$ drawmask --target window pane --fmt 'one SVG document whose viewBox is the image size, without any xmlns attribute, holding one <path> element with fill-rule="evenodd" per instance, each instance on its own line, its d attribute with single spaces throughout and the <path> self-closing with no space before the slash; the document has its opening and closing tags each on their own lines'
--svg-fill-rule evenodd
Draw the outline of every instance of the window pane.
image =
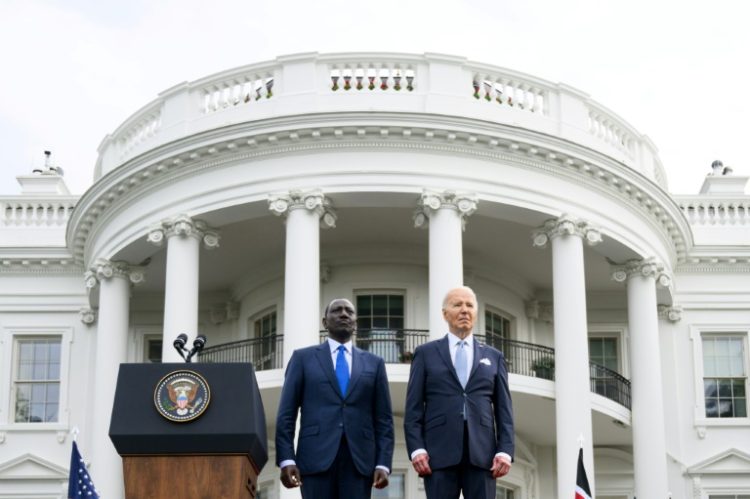
<svg viewBox="0 0 750 499">
<path fill-rule="evenodd" d="M 589 339 L 589 350 L 592 361 L 596 358 L 601 358 L 603 351 L 603 347 L 602 342 L 598 339 Z"/>
<path fill-rule="evenodd" d="M 734 417 L 747 417 L 747 409 L 746 400 L 743 396 L 743 398 L 736 398 L 734 401 L 734 408 L 735 412 Z"/>
<path fill-rule="evenodd" d="M 727 399 L 721 398 L 723 399 L 719 399 L 719 417 L 733 417 L 733 410 L 732 403 L 731 399 Z"/>
<path fill-rule="evenodd" d="M 44 380 L 48 379 L 47 376 L 47 364 L 35 363 L 33 367 L 32 379 L 37 380 Z"/>
<path fill-rule="evenodd" d="M 48 345 L 46 341 L 39 341 L 34 343 L 34 359 L 36 363 L 46 363 L 48 356 Z"/>
<path fill-rule="evenodd" d="M 58 404 L 50 404 L 46 406 L 44 422 L 56 422 L 58 419 Z"/>
<path fill-rule="evenodd" d="M 60 366 L 59 362 L 51 362 L 48 367 L 48 379 L 52 380 L 61 378 L 60 377 Z"/>
<path fill-rule="evenodd" d="M 718 401 L 715 399 L 706 399 L 706 417 L 712 418 L 713 417 L 719 417 L 718 405 Z"/>
<path fill-rule="evenodd" d="M 732 393 L 731 389 L 732 385 L 731 380 L 723 379 L 718 381 L 719 387 L 719 397 L 731 397 Z"/>
<path fill-rule="evenodd" d="M 61 346 L 59 340 L 50 340 L 49 349 L 49 359 L 51 360 L 60 359 L 61 351 L 60 353 Z"/>
<path fill-rule="evenodd" d="M 21 361 L 19 364 L 17 379 L 22 380 L 28 380 L 32 379 L 33 367 L 33 363 Z"/>
<path fill-rule="evenodd" d="M 45 404 L 31 403 L 30 406 L 30 413 L 29 422 L 44 422 L 45 410 Z"/>
<path fill-rule="evenodd" d="M 617 353 L 617 344 L 615 338 L 608 338 L 604 340 L 604 354 L 608 357 L 616 357 Z"/>
<path fill-rule="evenodd" d="M 404 316 L 403 300 L 403 296 L 397 295 L 389 295 L 389 312 L 391 316 Z"/>
<path fill-rule="evenodd" d="M 367 316 L 371 315 L 371 299 L 370 295 L 362 295 L 357 297 L 357 311 L 359 315 Z"/>
<path fill-rule="evenodd" d="M 388 326 L 388 318 L 386 317 L 374 317 L 372 320 L 372 327 L 376 329 L 379 328 L 387 328 Z"/>
<path fill-rule="evenodd" d="M 704 382 L 704 394 L 705 398 L 714 398 L 718 396 L 718 387 L 716 379 L 705 379 Z"/>
<path fill-rule="evenodd" d="M 46 388 L 45 400 L 49 403 L 57 403 L 59 399 L 59 383 L 47 383 Z"/>
<path fill-rule="evenodd" d="M 388 312 L 387 306 L 388 302 L 387 299 L 387 295 L 373 295 L 373 304 L 372 315 L 377 316 L 386 316 Z"/>
<path fill-rule="evenodd" d="M 745 395 L 745 381 L 743 380 L 739 380 L 735 379 L 734 381 L 733 379 L 733 395 L 736 397 L 744 397 Z"/>
<path fill-rule="evenodd" d="M 33 384 L 31 391 L 31 399 L 32 403 L 37 403 L 44 402 L 46 398 L 46 384 Z"/>
</svg>

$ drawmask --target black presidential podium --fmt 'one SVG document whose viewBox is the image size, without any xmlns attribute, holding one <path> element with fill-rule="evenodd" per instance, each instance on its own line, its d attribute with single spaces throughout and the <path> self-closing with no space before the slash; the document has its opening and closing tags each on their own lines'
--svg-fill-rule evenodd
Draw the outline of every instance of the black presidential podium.
<svg viewBox="0 0 750 499">
<path fill-rule="evenodd" d="M 126 498 L 131 499 L 252 499 L 256 497 L 257 476 L 268 460 L 264 409 L 252 365 L 248 363 L 172 363 L 168 364 L 120 364 L 109 434 L 118 454 L 122 455 Z"/>
</svg>

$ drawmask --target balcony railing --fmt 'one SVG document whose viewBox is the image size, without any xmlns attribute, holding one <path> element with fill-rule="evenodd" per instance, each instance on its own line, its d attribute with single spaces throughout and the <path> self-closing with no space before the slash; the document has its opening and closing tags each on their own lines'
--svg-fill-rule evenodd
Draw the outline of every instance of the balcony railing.
<svg viewBox="0 0 750 499">
<path fill-rule="evenodd" d="M 352 53 L 326 54 L 308 53 L 283 57 L 228 70 L 188 83 L 179 84 L 165 91 L 130 117 L 102 142 L 97 176 L 101 176 L 144 152 L 193 134 L 198 134 L 228 125 L 279 117 L 318 113 L 322 110 L 333 112 L 362 111 L 410 112 L 443 114 L 507 124 L 554 135 L 612 156 L 665 186 L 664 173 L 654 145 L 620 117 L 578 90 L 505 68 L 472 61 L 459 57 L 434 54 Z"/>
<path fill-rule="evenodd" d="M 477 339 L 498 349 L 504 353 L 509 373 L 551 380 L 555 380 L 555 353 L 553 348 L 515 340 L 506 339 L 496 335 L 474 335 Z M 238 341 L 206 348 L 201 355 L 200 362 L 252 362 L 257 371 L 282 368 L 283 334 Z M 360 329 L 353 337 L 354 344 L 358 347 L 382 357 L 386 363 L 393 364 L 410 363 L 416 347 L 427 342 L 429 338 L 428 330 L 410 329 L 376 329 L 364 330 Z M 612 400 L 629 409 L 630 405 L 630 381 L 614 371 L 594 363 L 590 363 L 591 391 Z M 326 341 L 327 331 L 320 331 L 320 342 Z"/>
<path fill-rule="evenodd" d="M 200 355 L 200 362 L 208 363 L 241 362 L 251 362 L 257 371 L 282 368 L 283 364 L 283 335 L 272 335 L 264 337 L 242 340 L 205 348 Z"/>
</svg>

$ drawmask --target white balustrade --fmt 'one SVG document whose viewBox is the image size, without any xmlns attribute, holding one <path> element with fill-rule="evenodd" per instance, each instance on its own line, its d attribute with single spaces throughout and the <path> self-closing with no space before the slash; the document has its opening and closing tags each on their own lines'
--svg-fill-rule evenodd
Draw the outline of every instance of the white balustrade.
<svg viewBox="0 0 750 499">
<path fill-rule="evenodd" d="M 588 125 L 588 132 L 600 140 L 626 153 L 632 157 L 635 153 L 635 147 L 636 139 L 634 134 L 628 131 L 629 126 L 609 112 L 589 102 Z"/>
<path fill-rule="evenodd" d="M 251 104 L 262 99 L 270 99 L 273 95 L 274 80 L 272 71 L 266 70 L 264 71 L 254 72 L 233 76 L 226 80 L 213 82 L 202 88 L 202 113 L 207 114 L 231 107 Z"/>
<path fill-rule="evenodd" d="M 76 203 L 77 198 L 70 197 L 63 200 L 40 200 L 31 201 L 14 198 L 5 198 L 0 201 L 0 226 L 11 227 L 50 226 L 65 226 Z"/>
<path fill-rule="evenodd" d="M 401 91 L 410 92 L 416 88 L 417 82 L 417 66 L 414 62 L 404 61 L 380 61 L 354 60 L 356 61 L 334 62 L 329 65 L 330 77 L 330 91 L 336 91 L 340 90 L 345 91 L 353 90 L 358 91 L 386 91 L 397 92 Z"/>
<path fill-rule="evenodd" d="M 469 61 L 464 58 L 437 54 L 346 53 L 328 54 L 307 53 L 280 57 L 275 60 L 237 68 L 168 89 L 130 118 L 101 143 L 97 177 L 106 174 L 137 155 L 171 142 L 228 125 L 286 116 L 313 115 L 323 112 L 372 111 L 433 113 L 500 123 L 556 136 L 598 151 L 621 161 L 664 186 L 666 186 L 654 145 L 619 117 L 590 99 L 586 94 L 566 86 L 503 68 Z"/>
<path fill-rule="evenodd" d="M 161 112 L 158 107 L 154 109 L 150 109 L 145 113 L 141 114 L 135 122 L 127 128 L 121 132 L 118 138 L 121 156 L 125 156 L 136 146 L 154 136 L 159 130 L 161 123 Z"/>
<path fill-rule="evenodd" d="M 707 199 L 691 198 L 680 196 L 676 198 L 679 206 L 691 225 L 750 225 L 750 201 L 743 199 Z"/>
<path fill-rule="evenodd" d="M 483 73 L 475 72 L 472 79 L 473 98 L 533 113 L 548 114 L 548 97 L 551 87 L 539 85 L 508 74 L 496 73 Z"/>
</svg>

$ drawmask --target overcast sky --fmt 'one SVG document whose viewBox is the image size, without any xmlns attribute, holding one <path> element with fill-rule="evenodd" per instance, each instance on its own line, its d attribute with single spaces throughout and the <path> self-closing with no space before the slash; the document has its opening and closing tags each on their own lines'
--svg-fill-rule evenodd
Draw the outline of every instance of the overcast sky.
<svg viewBox="0 0 750 499">
<path fill-rule="evenodd" d="M 97 148 L 103 137 L 165 88 L 230 68 L 298 52 L 389 51 L 414 53 L 441 52 L 509 68 L 576 87 L 615 112 L 655 142 L 668 173 L 670 192 L 684 194 L 697 193 L 712 161 L 719 158 L 739 175 L 750 175 L 750 31 L 750 1 L 593 0 L 265 0 L 117 0 L 0 0 L 0 194 L 20 193 L 15 177 L 43 164 L 43 150 L 52 149 L 55 162 L 64 168 L 67 184 L 73 193 L 83 193 L 91 184 Z"/>
</svg>

